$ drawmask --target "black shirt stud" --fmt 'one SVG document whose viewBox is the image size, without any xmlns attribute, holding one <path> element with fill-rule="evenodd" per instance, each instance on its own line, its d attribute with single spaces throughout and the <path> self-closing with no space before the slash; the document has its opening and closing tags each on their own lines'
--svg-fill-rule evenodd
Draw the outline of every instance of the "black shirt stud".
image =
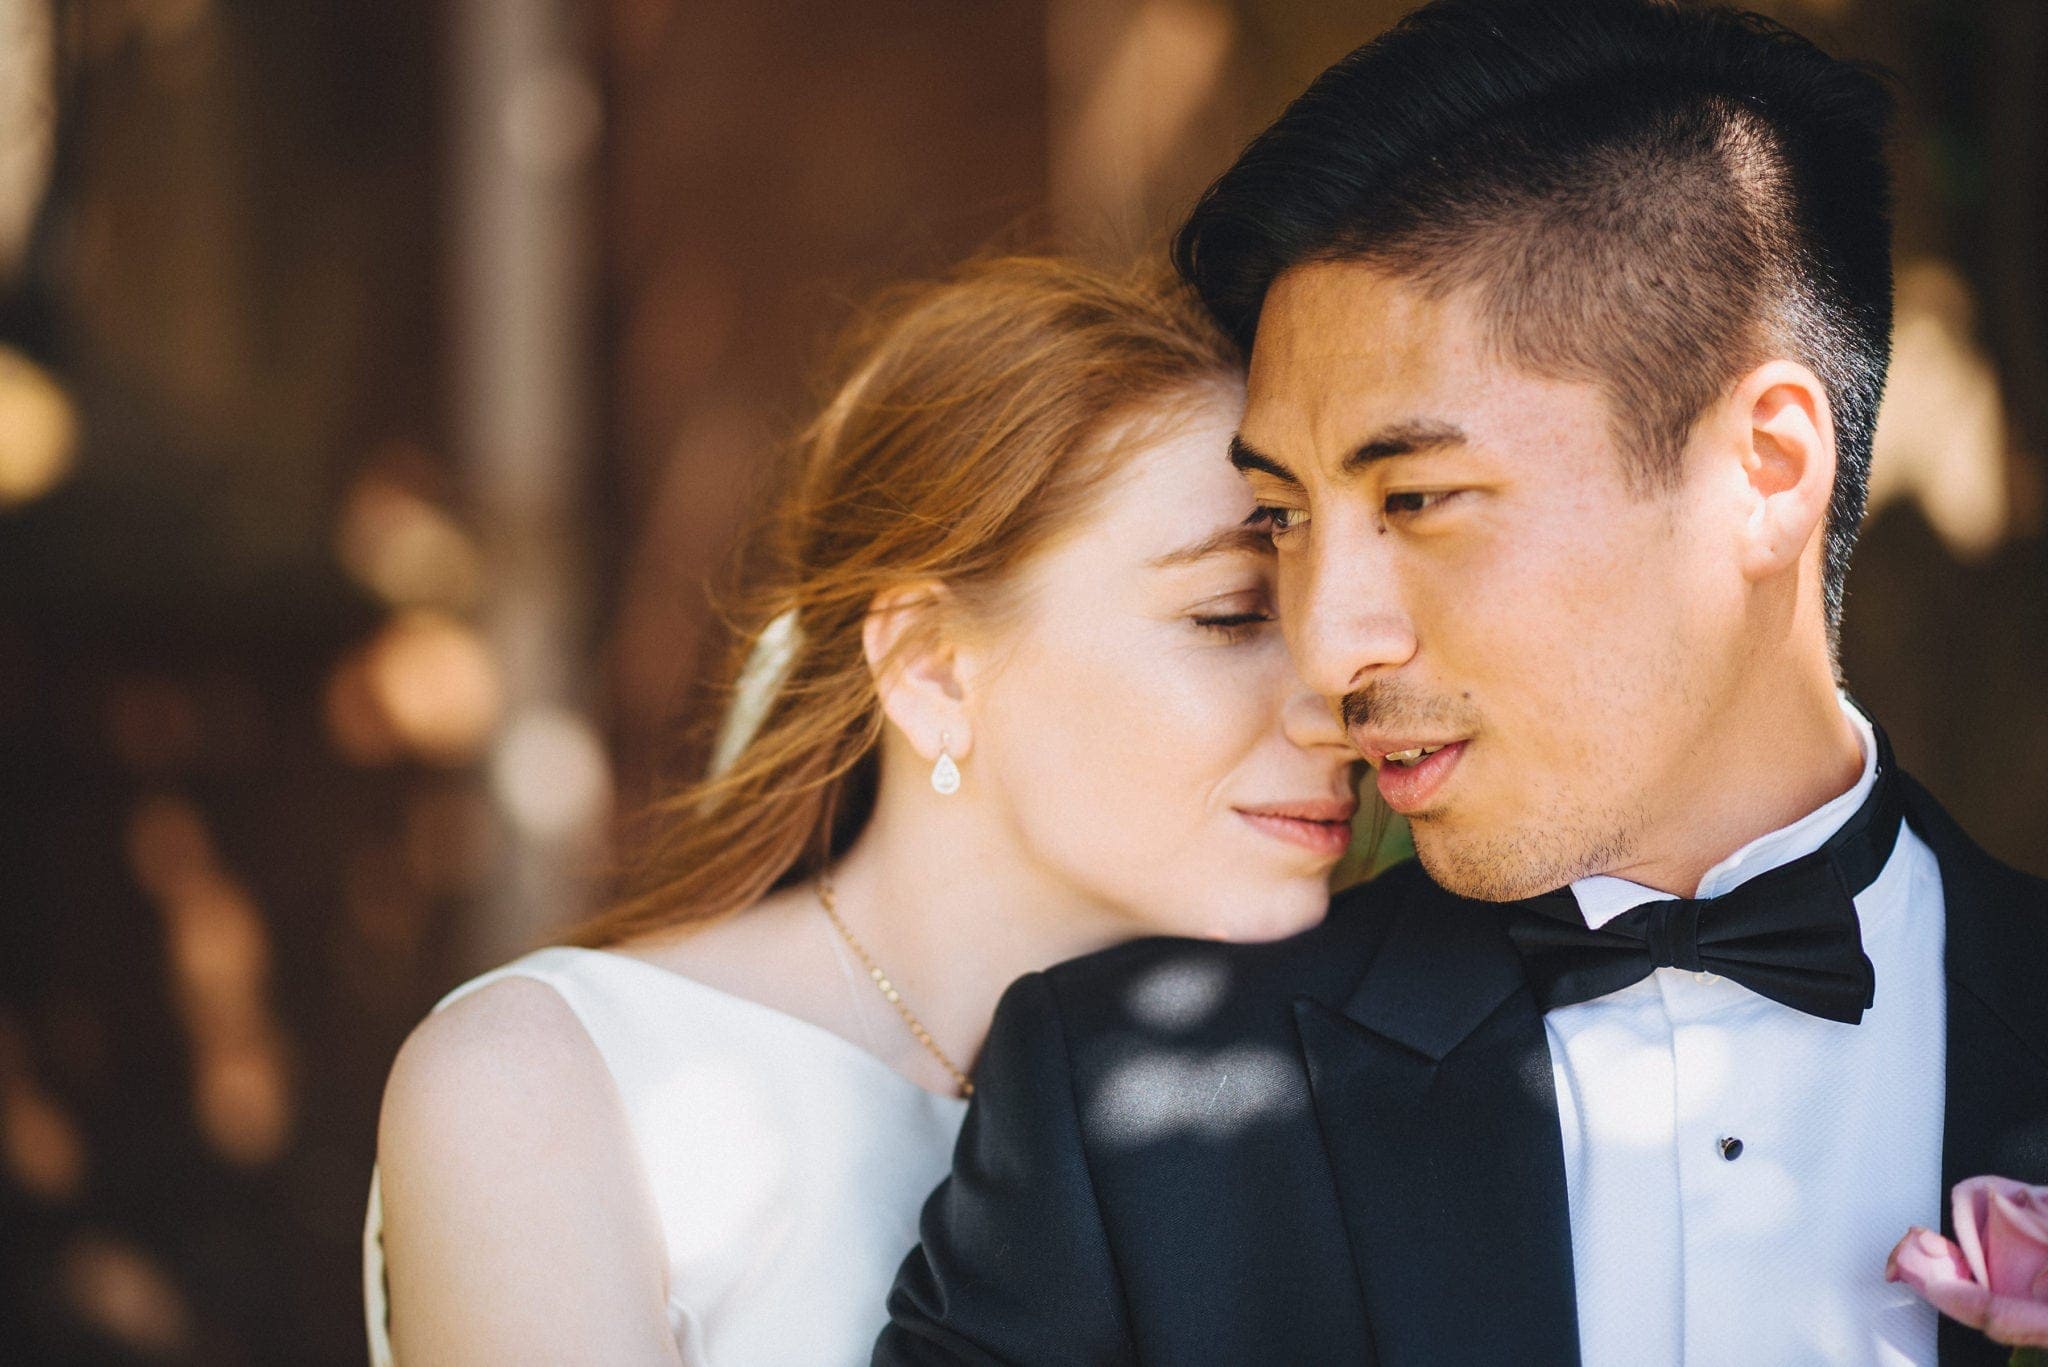
<svg viewBox="0 0 2048 1367">
<path fill-rule="evenodd" d="M 1736 1137 L 1730 1136 L 1723 1136 L 1717 1142 L 1717 1147 L 1724 1160 L 1732 1162 L 1740 1157 L 1744 1147 L 1743 1141 Z"/>
</svg>

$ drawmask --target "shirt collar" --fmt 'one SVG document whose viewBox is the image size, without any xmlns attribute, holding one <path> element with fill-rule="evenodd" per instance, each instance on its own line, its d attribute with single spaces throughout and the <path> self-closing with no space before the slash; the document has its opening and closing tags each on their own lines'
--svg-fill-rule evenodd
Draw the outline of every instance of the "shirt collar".
<svg viewBox="0 0 2048 1367">
<path fill-rule="evenodd" d="M 1877 753 L 1875 735 L 1869 720 L 1843 695 L 1838 695 L 1839 704 L 1854 728 L 1862 748 L 1863 770 L 1858 782 L 1848 790 L 1790 824 L 1757 837 L 1709 869 L 1700 881 L 1696 896 L 1704 899 L 1719 895 L 1757 875 L 1819 849 L 1857 811 L 1875 786 Z M 1654 900 L 1670 899 L 1675 895 L 1610 875 L 1598 875 L 1574 881 L 1570 886 L 1587 925 L 1596 929 L 1632 908 Z"/>
</svg>

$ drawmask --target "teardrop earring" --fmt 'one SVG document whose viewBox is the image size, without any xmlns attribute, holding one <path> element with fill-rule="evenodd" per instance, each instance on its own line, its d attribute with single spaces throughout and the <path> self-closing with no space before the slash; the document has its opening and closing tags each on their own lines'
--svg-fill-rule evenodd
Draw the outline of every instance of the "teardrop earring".
<svg viewBox="0 0 2048 1367">
<path fill-rule="evenodd" d="M 950 795 L 958 791 L 961 781 L 960 771 L 949 751 L 950 733 L 941 732 L 941 753 L 932 770 L 931 783 L 935 791 L 942 795 Z"/>
</svg>

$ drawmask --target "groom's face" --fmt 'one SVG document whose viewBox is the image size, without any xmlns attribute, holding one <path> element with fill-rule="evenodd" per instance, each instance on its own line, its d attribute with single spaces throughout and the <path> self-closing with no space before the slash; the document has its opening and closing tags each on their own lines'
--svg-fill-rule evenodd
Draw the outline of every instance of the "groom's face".
<svg viewBox="0 0 2048 1367">
<path fill-rule="evenodd" d="M 1266 298 L 1252 359 L 1248 406 L 1232 456 L 1273 518 L 1281 621 L 1297 664 L 1313 688 L 1342 710 L 1354 744 L 1375 767 L 1382 797 L 1409 818 L 1420 858 L 1441 884 L 1468 895 L 1499 900 L 1531 894 L 1594 872 L 1624 872 L 1647 833 L 1676 818 L 1690 767 L 1701 759 L 1715 699 L 1739 669 L 1735 630 L 1741 590 L 1726 534 L 1688 476 L 1650 492 L 1632 475 L 1634 454 L 1617 448 L 1610 404 L 1591 383 L 1546 379 L 1496 356 L 1476 303 L 1459 294 L 1439 299 L 1367 265 L 1317 262 L 1282 274 Z"/>
</svg>

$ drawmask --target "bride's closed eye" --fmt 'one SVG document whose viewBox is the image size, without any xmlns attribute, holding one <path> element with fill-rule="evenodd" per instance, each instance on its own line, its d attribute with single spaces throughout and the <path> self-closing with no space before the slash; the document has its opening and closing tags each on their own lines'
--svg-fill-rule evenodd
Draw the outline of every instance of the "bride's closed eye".
<svg viewBox="0 0 2048 1367">
<path fill-rule="evenodd" d="M 1252 638 L 1262 628 L 1276 619 L 1264 595 L 1239 595 L 1235 598 L 1209 604 L 1189 615 L 1189 619 L 1198 629 L 1220 635 L 1228 643 Z"/>
</svg>

